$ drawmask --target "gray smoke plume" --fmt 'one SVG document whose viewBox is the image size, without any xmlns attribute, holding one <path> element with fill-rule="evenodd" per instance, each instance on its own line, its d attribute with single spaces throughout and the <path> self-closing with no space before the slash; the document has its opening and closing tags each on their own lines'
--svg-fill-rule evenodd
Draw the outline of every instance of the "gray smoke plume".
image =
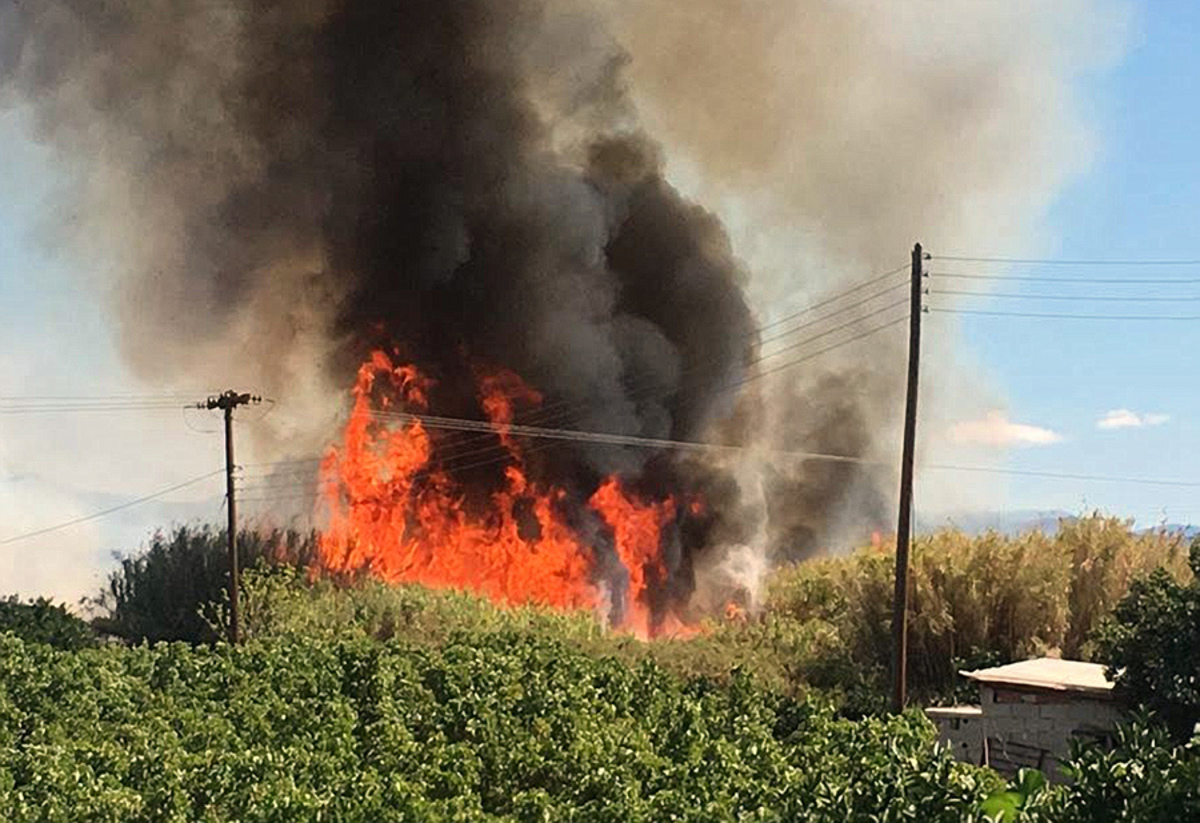
<svg viewBox="0 0 1200 823">
<path fill-rule="evenodd" d="M 40 134 L 83 168 L 83 231 L 117 240 L 125 347 L 140 370 L 152 377 L 187 372 L 237 351 L 233 376 L 293 406 L 302 401 L 292 384 L 342 392 L 371 348 L 394 348 L 435 381 L 431 407 L 440 414 L 478 418 L 478 371 L 511 369 L 544 393 L 558 413 L 542 421 L 622 434 L 694 439 L 730 402 L 722 387 L 742 377 L 742 363 L 754 350 L 754 323 L 741 291 L 745 281 L 720 222 L 665 182 L 659 150 L 632 122 L 622 83 L 620 49 L 578 25 L 565 29 L 542 2 L 327 0 L 323 2 L 92 2 L 88 0 L 47 0 L 4 7 L 3 88 L 34 106 Z M 687 481 L 667 458 L 642 451 L 567 447 L 538 457 L 537 468 L 586 499 L 603 475 L 615 472 L 655 493 L 682 491 Z M 461 479 L 477 490 L 503 475 L 494 464 Z"/>
<path fill-rule="evenodd" d="M 510 368 L 547 396 L 544 411 L 523 410 L 534 422 L 653 437 L 745 439 L 753 433 L 760 448 L 743 460 L 681 459 L 607 447 L 557 447 L 538 454 L 536 468 L 584 496 L 605 473 L 618 472 L 648 491 L 705 494 L 707 513 L 681 525 L 679 569 L 671 585 L 688 590 L 696 569 L 715 567 L 724 548 L 751 542 L 780 560 L 805 556 L 829 540 L 852 506 L 860 526 L 876 528 L 888 506 L 890 474 L 861 467 L 769 459 L 780 448 L 892 458 L 900 380 L 894 339 L 877 337 L 793 376 L 732 390 L 758 353 L 753 304 L 764 321 L 853 275 L 895 267 L 915 238 L 970 247 L 986 224 L 1012 234 L 1061 181 L 1074 125 L 1062 109 L 1066 81 L 1087 59 L 1046 43 L 1095 9 L 1082 0 L 1024 19 L 1018 4 L 966 4 L 957 9 L 843 0 L 687 0 L 303 0 L 26 0 L 0 4 L 0 102 L 32 109 L 39 139 L 55 147 L 80 182 L 62 232 L 101 267 L 99 283 L 112 283 L 128 360 L 147 378 L 245 385 L 280 400 L 267 453 L 307 453 L 327 443 L 355 368 L 373 346 L 395 347 L 437 381 L 432 404 L 438 414 L 477 417 L 477 370 Z M 941 59 L 926 59 L 916 46 L 921 23 L 941 14 L 954 24 L 924 41 Z M 719 211 L 753 266 L 741 265 Z M 781 226 L 802 229 L 802 242 L 781 241 Z M 835 275 L 797 264 L 832 259 Z"/>
<path fill-rule="evenodd" d="M 1078 77 L 1116 58 L 1124 45 L 1129 9 L 1119 0 L 990 3 L 890 2 L 883 0 L 601 0 L 611 30 L 627 50 L 630 93 L 645 124 L 667 148 L 670 176 L 690 195 L 710 204 L 725 220 L 736 247 L 754 276 L 747 292 L 759 318 L 768 322 L 862 279 L 904 265 L 916 240 L 936 256 L 969 250 L 994 254 L 1039 245 L 1039 221 L 1054 194 L 1089 161 L 1094 144 L 1076 102 Z M 772 450 L 802 450 L 857 455 L 898 467 L 906 334 L 897 327 L 760 381 L 764 417 L 752 427 L 763 450 L 750 453 L 737 473 L 767 522 L 759 543 L 778 557 L 797 558 L 894 528 L 895 472 L 773 457 Z M 946 434 L 956 420 L 977 419 L 1003 404 L 964 349 L 954 319 L 937 314 L 926 325 L 919 443 L 927 458 L 952 462 Z M 952 474 L 922 477 L 920 506 L 995 505 L 995 489 Z M 869 330 L 904 310 L 866 320 L 859 328 Z M 866 311 L 890 304 L 890 298 L 868 304 Z"/>
</svg>

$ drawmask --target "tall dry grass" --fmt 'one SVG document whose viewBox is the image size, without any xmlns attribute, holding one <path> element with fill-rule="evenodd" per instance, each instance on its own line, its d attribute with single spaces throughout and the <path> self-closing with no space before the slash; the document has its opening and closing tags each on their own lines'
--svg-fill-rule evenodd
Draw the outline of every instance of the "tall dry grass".
<svg viewBox="0 0 1200 823">
<path fill-rule="evenodd" d="M 1089 637 L 1127 591 L 1132 580 L 1161 567 L 1182 581 L 1190 578 L 1185 537 L 1165 531 L 1135 532 L 1130 522 L 1094 514 L 1079 520 L 1063 520 L 1053 535 L 1034 530 L 1011 538 L 992 531 L 975 537 L 950 528 L 915 539 L 912 553 L 909 670 L 914 697 L 927 700 L 952 695 L 959 682 L 956 671 L 1047 654 L 1088 660 L 1094 651 Z M 769 613 L 803 622 L 819 620 L 836 626 L 846 666 L 857 666 L 879 677 L 890 669 L 895 542 L 857 551 L 848 557 L 820 559 L 779 572 L 773 580 L 768 601 Z"/>
</svg>

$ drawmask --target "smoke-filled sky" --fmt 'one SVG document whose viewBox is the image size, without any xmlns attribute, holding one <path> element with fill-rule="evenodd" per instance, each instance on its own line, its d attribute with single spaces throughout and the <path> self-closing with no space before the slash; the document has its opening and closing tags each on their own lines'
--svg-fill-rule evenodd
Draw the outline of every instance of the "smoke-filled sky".
<svg viewBox="0 0 1200 823">
<path fill-rule="evenodd" d="M 311 454 L 344 404 L 335 391 L 368 311 L 381 310 L 372 278 L 440 284 L 472 259 L 488 274 L 471 307 L 450 292 L 424 289 L 477 326 L 480 313 L 541 300 L 528 319 L 476 340 L 509 351 L 549 389 L 596 410 L 581 426 L 696 437 L 705 424 L 670 408 L 632 407 L 607 389 L 609 362 L 671 381 L 681 358 L 718 364 L 712 380 L 726 379 L 740 354 L 720 344 L 869 274 L 902 265 L 914 240 L 954 253 L 1088 257 L 1190 256 L 1179 210 L 1198 207 L 1197 192 L 1176 190 L 1191 160 L 1172 105 L 1195 89 L 1187 26 L 1158 10 L 1108 2 L 981 4 L 679 0 L 491 4 L 513 12 L 506 22 L 470 20 L 421 62 L 388 57 L 408 28 L 381 26 L 376 2 L 312 3 L 292 20 L 235 13 L 238 4 L 192 3 L 195 14 L 166 14 L 166 4 L 146 4 L 112 26 L 68 14 L 88 4 L 45 0 L 0 17 L 0 131 L 6 151 L 0 194 L 0 294 L 10 311 L 0 372 L 4 395 L 111 395 L 164 390 L 204 392 L 233 382 L 280 398 L 273 412 L 248 411 L 240 445 L 247 460 Z M 1108 474 L 1189 477 L 1186 395 L 1170 376 L 1185 356 L 1186 325 L 1084 327 L 935 316 L 929 323 L 922 453 L 925 460 Z M 0 417 L 2 538 L 87 513 L 220 468 L 218 425 L 201 412 Z M 828 364 L 762 381 L 763 445 L 893 457 L 903 336 L 899 332 L 838 352 Z M 91 589 L 111 550 L 130 550 L 153 525 L 219 514 L 219 479 L 155 504 L 0 550 L 0 589 L 75 598 Z M 958 509 L 1102 507 L 1145 520 L 1194 518 L 1186 493 L 1130 486 L 1001 481 L 922 472 L 918 503 L 927 520 Z M 766 507 L 801 501 L 775 521 L 789 535 L 818 515 L 828 529 L 890 507 L 886 491 L 750 458 L 730 470 L 770 478 Z M 693 310 L 692 324 L 668 316 L 677 298 L 630 289 L 684 258 L 700 292 L 677 303 Z M 342 70 L 331 80 L 304 56 L 308 47 Z M 431 122 L 456 135 L 454 145 L 428 142 Z M 509 247 L 519 235 L 532 257 L 513 264 Z M 422 321 L 399 304 L 390 314 L 407 328 Z M 45 52 L 14 69 L 16 46 Z M 395 3 L 414 22 L 429 3 Z M 412 217 L 391 206 L 416 191 Z M 645 302 L 622 305 L 609 283 Z M 427 323 L 417 349 L 445 330 Z M 413 263 L 403 275 L 389 267 L 397 256 Z M 678 242 L 709 250 L 679 257 Z M 472 62 L 454 52 L 468 38 Z"/>
</svg>

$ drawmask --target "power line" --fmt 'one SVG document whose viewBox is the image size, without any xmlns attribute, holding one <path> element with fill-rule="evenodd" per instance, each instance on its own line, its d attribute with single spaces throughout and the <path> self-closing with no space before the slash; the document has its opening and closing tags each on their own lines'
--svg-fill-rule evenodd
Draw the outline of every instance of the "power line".
<svg viewBox="0 0 1200 823">
<path fill-rule="evenodd" d="M 1190 488 L 1200 488 L 1200 481 L 1189 481 L 1170 479 L 1140 478 L 1041 471 L 1009 469 L 997 467 L 930 464 L 921 468 L 942 471 L 983 473 L 1027 477 L 1035 477 L 1095 482 L 1126 483 L 1130 484 Z"/>
<path fill-rule="evenodd" d="M 757 448 L 738 444 L 724 444 L 595 432 L 518 425 L 506 426 L 509 435 L 529 438 L 663 449 L 676 449 L 706 451 L 744 451 Z M 945 464 L 920 464 L 922 470 L 986 473 L 1027 477 L 1039 477 L 1094 482 L 1109 482 L 1189 488 L 1200 488 L 1200 481 L 1014 469 L 1000 467 Z M 378 413 L 379 416 L 406 422 L 418 422 L 427 429 L 458 431 L 500 431 L 490 421 L 396 412 Z M 855 456 L 795 450 L 761 448 L 767 454 L 811 460 L 871 466 L 890 467 L 892 462 Z"/>
<path fill-rule="evenodd" d="M 937 308 L 928 309 L 934 313 L 1026 318 L 1050 319 L 1140 321 L 1200 321 L 1200 315 L 1112 315 L 1049 313 L 1037 313 Z"/>
<path fill-rule="evenodd" d="M 500 434 L 501 428 L 487 421 L 471 420 L 460 418 L 448 418 L 402 412 L 372 411 L 373 415 L 379 418 L 398 420 L 406 422 L 420 422 L 430 428 L 441 428 L 449 430 Z M 715 392 L 723 392 L 738 388 L 750 382 L 810 360 L 894 326 L 908 319 L 908 313 L 883 325 L 863 332 L 800 358 L 788 361 L 765 371 L 761 371 L 736 382 L 715 388 Z M 532 431 L 547 432 L 555 431 L 562 432 L 569 430 L 547 428 L 513 423 L 502 427 L 511 434 L 527 434 Z M 613 445 L 645 445 L 646 440 L 620 443 L 610 438 L 629 438 L 621 435 L 598 434 L 594 437 L 611 439 L 604 442 Z M 434 426 L 430 421 L 454 421 L 456 425 Z M 686 441 L 658 441 L 656 442 L 681 444 Z M 602 442 L 593 438 L 592 442 Z M 492 446 L 488 449 L 501 448 Z M 749 365 L 757 364 L 760 360 Z"/>
<path fill-rule="evenodd" d="M 497 436 L 501 432 L 495 425 L 485 421 L 468 421 L 452 426 L 433 426 L 426 421 L 441 419 L 433 416 L 396 412 L 372 411 L 374 417 L 411 422 L 420 418 L 428 428 L 477 434 L 477 438 L 469 438 L 467 443 L 460 444 L 459 451 L 451 455 L 441 454 L 442 459 L 457 461 L 476 456 L 496 455 L 479 461 L 445 467 L 457 472 L 510 459 L 508 448 L 502 444 L 492 444 L 462 452 L 461 447 L 469 444 L 471 439 L 482 440 Z M 907 313 L 883 325 L 867 330 L 802 357 L 791 360 L 724 386 L 716 387 L 715 392 L 723 392 L 735 389 L 767 376 L 803 363 L 892 327 L 908 319 Z M 753 366 L 767 359 L 811 343 L 908 302 L 903 300 L 767 355 L 746 365 Z M 319 463 L 322 458 L 246 464 L 243 468 L 260 467 L 309 465 Z M 646 440 L 626 440 L 609 440 L 602 445 L 647 446 Z M 519 434 L 526 429 L 552 431 L 543 427 L 515 424 L 506 427 L 511 434 Z M 275 486 L 270 483 L 249 489 L 266 491 Z M 290 486 L 311 486 L 315 481 L 308 479 Z M 571 411 L 555 416 L 563 419 L 571 415 Z M 600 437 L 621 438 L 617 435 L 598 435 Z M 572 438 L 560 435 L 555 439 L 568 440 Z M 589 442 L 596 443 L 602 442 L 593 437 Z M 465 420 L 461 418 L 444 418 L 450 420 Z M 287 488 L 286 483 L 277 487 Z"/>
<path fill-rule="evenodd" d="M 251 463 L 239 464 L 238 469 L 259 468 L 263 468 L 275 466 L 317 464 L 321 463 L 326 458 L 322 457 L 313 457 L 311 458 L 302 458 L 256 463 Z"/>
<path fill-rule="evenodd" d="M 442 465 L 423 469 L 413 474 L 410 480 L 415 481 L 428 477 L 440 471 L 450 470 L 456 472 L 460 472 L 475 468 L 492 465 L 512 459 L 513 455 L 506 447 L 492 447 L 484 451 L 492 451 L 498 448 L 503 450 L 505 454 L 457 466 L 448 466 Z M 315 497 L 320 490 L 315 488 L 310 490 L 284 495 L 268 495 L 255 498 L 244 502 L 271 502 L 277 500 L 285 500 L 309 498 Z M 562 445 L 561 441 L 552 441 L 523 448 L 519 455 L 523 458 L 534 453 L 545 451 Z M 299 485 L 295 488 L 305 488 Z"/>
<path fill-rule="evenodd" d="M 764 325 L 748 333 L 745 337 L 750 339 L 768 330 L 787 323 L 824 307 L 895 275 L 907 268 L 908 264 L 871 278 L 824 300 L 788 316 Z M 805 330 L 866 304 L 907 284 L 903 282 L 884 289 L 869 297 L 798 326 L 757 341 L 760 346 Z M 584 408 L 589 405 L 588 401 L 575 401 L 564 399 L 540 407 L 525 418 L 529 422 L 543 423 L 551 419 L 564 419 L 558 412 L 563 409 Z M 713 365 L 717 361 L 710 360 L 695 364 L 681 372 L 680 377 L 692 374 L 707 366 Z M 642 380 L 635 380 L 634 385 L 645 384 L 658 378 L 644 375 Z M 819 335 L 817 339 L 838 329 Z"/>
<path fill-rule="evenodd" d="M 52 526 L 8 538 L 0 541 L 0 545 L 6 545 L 53 532 L 104 517 L 154 500 L 176 491 L 187 488 L 224 473 L 224 469 L 220 469 L 147 495 L 101 511 Z"/>
<path fill-rule="evenodd" d="M 1038 300 L 1056 300 L 1086 302 L 1160 302 L 1171 303 L 1200 301 L 1200 296 L 1187 296 L 1175 297 L 1153 296 L 1144 297 L 1134 296 L 1110 296 L 1007 293 L 995 293 L 972 291 L 948 290 L 932 290 L 931 295 L 948 295 L 966 297 L 1023 299 Z"/>
<path fill-rule="evenodd" d="M 791 360 L 766 370 L 714 389 L 714 393 L 721 393 L 741 387 L 751 382 L 811 360 L 849 344 L 856 342 L 904 322 L 909 318 L 907 314 L 878 327 L 866 331 L 802 357 Z M 507 459 L 507 448 L 502 444 L 493 444 L 455 455 L 452 460 L 478 455 L 501 452 L 497 460 Z M 481 440 L 498 435 L 498 430 L 485 423 L 486 428 L 476 427 L 468 430 L 480 433 L 476 439 Z M 408 413 L 396 412 L 372 412 L 378 417 L 395 419 L 399 416 L 403 417 Z M 478 464 L 451 467 L 456 471 L 464 470 Z M 555 416 L 560 420 L 568 419 L 569 414 Z M 469 431 L 466 429 L 453 429 L 457 431 Z M 484 465 L 493 461 L 484 461 Z"/>
<path fill-rule="evenodd" d="M 1017 258 L 947 255 L 939 254 L 932 259 L 965 262 L 1025 265 L 1090 266 L 1200 266 L 1200 259 L 1073 259 Z"/>
<path fill-rule="evenodd" d="M 805 346 L 907 303 L 907 299 L 902 299 L 872 312 L 769 353 L 743 364 L 746 369 L 779 355 Z M 543 424 L 569 419 L 575 411 L 588 407 L 588 401 L 560 402 L 540 409 L 525 418 L 527 422 Z M 877 329 L 820 350 L 809 356 L 790 361 L 780 366 L 725 386 L 719 386 L 713 391 L 722 392 L 745 385 L 758 378 L 809 360 L 881 330 Z M 658 385 L 647 385 L 627 393 L 626 398 L 630 400 L 640 399 L 658 390 Z M 679 377 L 684 377 L 698 370 L 699 364 L 682 372 Z M 792 330 L 793 332 L 835 316 L 836 312 L 825 318 Z"/>
<path fill-rule="evenodd" d="M 1015 275 L 951 272 L 931 272 L 931 278 L 958 279 L 1003 282 L 1007 281 L 1026 282 L 1042 282 L 1062 284 L 1115 284 L 1138 285 L 1191 285 L 1200 284 L 1200 278 L 1120 278 L 1098 277 L 1056 277 L 1032 275 Z"/>
<path fill-rule="evenodd" d="M 887 294 L 891 293 L 909 285 L 907 282 L 901 282 L 854 303 L 850 304 L 822 317 L 815 319 L 796 327 L 759 340 L 759 345 L 765 345 L 821 323 L 865 305 Z"/>
<path fill-rule="evenodd" d="M 844 330 L 861 322 L 903 305 L 909 302 L 907 297 L 838 326 L 761 356 L 757 359 L 746 364 L 749 367 L 785 352 L 799 348 L 835 333 Z"/>
<path fill-rule="evenodd" d="M 750 335 L 758 334 L 829 305 L 841 299 L 885 280 L 907 269 L 908 263 L 864 281 L 822 301 L 809 306 L 790 315 L 762 326 Z"/>
<path fill-rule="evenodd" d="M 177 403 L 158 403 L 154 404 L 144 403 L 142 404 L 120 404 L 60 405 L 6 405 L 0 404 L 0 414 L 12 415 L 21 414 L 56 413 L 97 412 L 159 411 L 174 411 L 187 407 L 183 404 Z"/>
<path fill-rule="evenodd" d="M 676 449 L 711 451 L 744 451 L 746 446 L 647 437 L 519 425 L 505 426 L 508 434 L 528 437 L 609 445 L 634 446 L 661 449 Z M 487 421 L 403 413 L 387 413 L 389 418 L 408 422 L 419 423 L 427 428 L 460 431 L 498 431 L 494 424 Z M 773 453 L 815 460 L 872 465 L 888 465 L 883 462 L 860 457 L 791 450 L 767 450 Z"/>
<path fill-rule="evenodd" d="M 184 400 L 192 395 L 181 393 L 155 393 L 153 394 L 124 394 L 102 395 L 0 395 L 0 402 L 43 401 L 71 401 L 76 402 L 109 401 L 119 402 L 157 400 Z"/>
</svg>

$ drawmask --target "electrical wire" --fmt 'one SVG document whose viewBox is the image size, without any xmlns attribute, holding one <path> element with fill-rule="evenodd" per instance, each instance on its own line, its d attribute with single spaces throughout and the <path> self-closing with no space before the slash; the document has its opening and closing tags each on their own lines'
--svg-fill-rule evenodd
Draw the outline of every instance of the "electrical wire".
<svg viewBox="0 0 1200 823">
<path fill-rule="evenodd" d="M 323 457 L 314 457 L 310 458 L 300 458 L 266 462 L 239 464 L 237 468 L 241 470 L 253 468 L 264 468 L 276 466 L 281 466 L 315 464 L 321 463 L 325 458 Z"/>
<path fill-rule="evenodd" d="M 453 467 L 441 465 L 424 469 L 414 474 L 410 479 L 414 482 L 428 477 L 441 471 L 449 471 L 459 472 L 509 461 L 513 457 L 512 452 L 505 447 L 504 454 L 462 465 Z M 243 502 L 271 502 L 277 500 L 286 500 L 312 498 L 316 496 L 318 489 L 312 489 L 293 494 L 281 495 L 271 495 L 249 499 Z M 520 451 L 521 457 L 561 446 L 562 442 L 553 441 L 525 447 Z"/>
<path fill-rule="evenodd" d="M 927 309 L 931 313 L 1023 318 L 1044 319 L 1094 320 L 1113 321 L 1200 321 L 1200 315 L 1112 315 L 1016 312 L 963 309 L 953 309 L 934 307 Z"/>
<path fill-rule="evenodd" d="M 823 301 L 786 317 L 760 327 L 746 335 L 746 339 L 751 339 L 770 329 L 799 318 L 888 278 L 907 268 L 907 264 L 862 282 Z M 758 341 L 759 345 L 764 345 L 813 327 L 846 312 L 864 305 L 907 284 L 901 283 L 882 290 L 865 299 L 808 322 Z M 564 399 L 542 406 L 522 419 L 530 423 L 544 423 L 553 417 L 560 417 L 560 410 L 572 408 L 586 408 L 590 401 L 575 401 Z M 644 375 L 641 380 L 634 380 L 630 390 L 636 394 L 642 388 L 657 388 L 658 377 Z M 700 363 L 694 364 L 678 376 L 683 377 L 720 362 L 714 359 Z"/>
<path fill-rule="evenodd" d="M 530 438 L 661 449 L 674 449 L 698 451 L 745 451 L 748 447 L 736 444 L 723 444 L 573 430 L 513 425 L 507 430 L 510 435 Z M 919 464 L 918 468 L 925 471 L 971 472 L 1015 476 L 1188 488 L 1200 488 L 1200 481 L 1029 470 L 987 466 L 936 464 Z M 487 421 L 395 412 L 387 414 L 390 418 L 414 423 L 418 422 L 427 429 L 461 431 L 494 430 L 494 425 Z M 765 454 L 810 460 L 872 466 L 891 466 L 889 462 L 855 456 L 785 449 L 760 449 Z M 475 465 L 485 465 L 509 459 L 511 454 L 495 460 L 483 461 Z"/>
<path fill-rule="evenodd" d="M 52 526 L 44 528 L 1 540 L 0 545 L 6 545 L 61 530 L 69 527 L 105 517 L 118 512 L 155 500 L 173 492 L 187 488 L 224 473 L 224 468 L 209 473 L 110 508 Z"/>
<path fill-rule="evenodd" d="M 823 348 L 806 356 L 789 361 L 772 368 L 747 377 L 734 383 L 715 388 L 714 392 L 724 392 L 738 388 L 756 380 L 813 359 L 841 347 L 873 335 L 907 320 L 906 314 L 883 325 L 863 332 L 848 339 Z M 475 421 L 475 425 L 470 427 L 441 427 L 454 431 L 480 432 L 483 437 L 495 437 L 499 431 L 491 424 L 483 421 Z M 373 413 L 376 417 L 411 422 L 419 418 L 423 420 L 434 419 L 427 416 L 415 416 L 408 413 L 379 411 Z M 502 445 L 490 445 L 469 453 L 458 455 L 458 459 L 473 454 L 484 454 L 501 450 L 507 453 L 507 449 Z M 509 432 L 518 433 L 526 429 L 536 429 L 540 427 L 518 424 L 506 427 Z M 632 442 L 621 443 L 611 440 L 605 445 L 638 445 Z M 468 467 L 458 466 L 452 469 L 459 472 Z M 500 460 L 506 459 L 506 454 L 499 456 Z"/>
<path fill-rule="evenodd" d="M 506 427 L 509 434 L 527 437 L 607 445 L 633 446 L 660 449 L 675 449 L 709 451 L 744 451 L 746 446 L 614 434 L 518 425 Z M 403 413 L 391 413 L 390 417 L 403 422 L 418 423 L 427 428 L 460 431 L 496 430 L 494 425 L 487 421 Z M 790 450 L 768 450 L 772 453 L 815 460 L 872 465 L 881 465 L 880 462 L 859 457 Z"/>
<path fill-rule="evenodd" d="M 800 331 L 810 328 L 845 313 L 861 307 L 877 299 L 893 292 L 903 287 L 908 287 L 910 283 L 906 281 L 897 284 L 861 300 L 839 309 L 829 314 L 793 328 L 759 340 L 759 345 L 764 345 L 782 339 Z"/>
<path fill-rule="evenodd" d="M 949 255 L 937 254 L 931 259 L 963 262 L 1026 265 L 1087 266 L 1200 266 L 1200 259 L 1073 259 L 1019 258 Z"/>
<path fill-rule="evenodd" d="M 1128 302 L 1132 303 L 1147 302 L 1155 302 L 1172 303 L 1200 301 L 1200 296 L 1181 296 L 1177 297 L 1151 296 L 1142 297 L 1136 296 L 1111 296 L 1077 295 L 1002 293 L 995 293 L 972 291 L 948 290 L 931 290 L 930 295 L 946 295 L 966 297 L 1042 300 L 1054 300 L 1084 302 Z"/>
<path fill-rule="evenodd" d="M 822 308 L 848 296 L 885 280 L 909 268 L 910 263 L 906 263 L 896 268 L 873 277 L 856 285 L 844 290 L 837 294 L 785 317 L 762 326 L 750 335 L 758 334 Z"/>
<path fill-rule="evenodd" d="M 1041 282 L 1061 284 L 1113 284 L 1136 285 L 1191 285 L 1200 284 L 1200 278 L 1122 278 L 1100 277 L 1056 277 L 1032 275 L 1020 275 L 950 272 L 930 272 L 930 278 L 957 279 L 1002 282 Z"/>
<path fill-rule="evenodd" d="M 43 414 L 72 413 L 86 412 L 91 413 L 106 413 L 140 411 L 168 411 L 173 413 L 187 407 L 177 403 L 170 404 L 102 405 L 60 406 L 34 405 L 22 406 L 6 406 L 0 405 L 0 415 Z"/>
<path fill-rule="evenodd" d="M 189 407 L 183 407 L 181 412 L 183 421 L 186 427 L 194 433 L 209 436 L 219 434 L 220 428 L 198 428 L 192 424 L 188 417 Z M 197 408 L 191 410 L 199 411 Z"/>
<path fill-rule="evenodd" d="M 909 299 L 905 298 L 838 326 L 771 352 L 762 355 L 757 359 L 745 364 L 749 367 L 757 364 L 786 352 L 791 351 L 848 328 L 890 310 L 909 303 Z"/>
<path fill-rule="evenodd" d="M 186 400 L 202 397 L 209 396 L 212 392 L 194 392 L 190 393 L 123 394 L 105 395 L 0 395 L 0 402 L 42 401 L 99 402 L 125 402 L 171 400 Z"/>
<path fill-rule="evenodd" d="M 1095 482 L 1126 483 L 1130 484 L 1188 488 L 1200 488 L 1200 481 L 1192 481 L 1135 477 L 1128 477 L 1011 469 L 997 467 L 930 464 L 918 468 L 941 471 L 983 473 L 1027 477 L 1033 477 Z"/>
</svg>

